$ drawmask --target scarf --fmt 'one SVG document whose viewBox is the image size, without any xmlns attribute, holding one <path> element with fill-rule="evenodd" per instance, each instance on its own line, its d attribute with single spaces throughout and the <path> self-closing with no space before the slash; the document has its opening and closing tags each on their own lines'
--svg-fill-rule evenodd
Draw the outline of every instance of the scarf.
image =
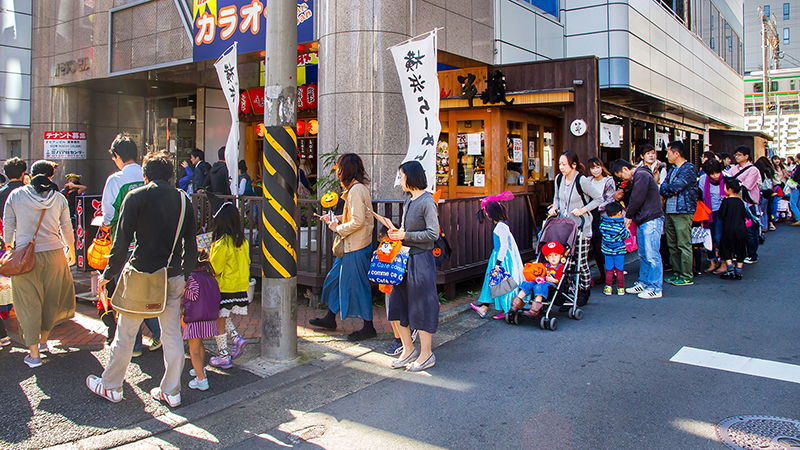
<svg viewBox="0 0 800 450">
<path fill-rule="evenodd" d="M 710 209 L 712 208 L 710 190 L 710 185 L 719 186 L 720 194 L 721 198 L 725 198 L 725 190 L 723 181 L 724 177 L 720 176 L 716 182 L 713 182 L 710 176 L 707 173 L 704 188 L 704 202 Z M 711 214 L 708 223 L 713 222 L 713 214 Z"/>
</svg>

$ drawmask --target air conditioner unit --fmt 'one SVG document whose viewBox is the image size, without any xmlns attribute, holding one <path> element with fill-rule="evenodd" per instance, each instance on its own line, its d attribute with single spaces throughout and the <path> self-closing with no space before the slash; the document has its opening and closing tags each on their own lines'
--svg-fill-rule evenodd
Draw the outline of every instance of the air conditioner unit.
<svg viewBox="0 0 800 450">
<path fill-rule="evenodd" d="M 180 119 L 192 119 L 192 120 L 196 119 L 195 112 L 195 108 L 191 106 L 186 106 L 180 107 L 173 108 L 173 113 L 172 117 Z"/>
</svg>

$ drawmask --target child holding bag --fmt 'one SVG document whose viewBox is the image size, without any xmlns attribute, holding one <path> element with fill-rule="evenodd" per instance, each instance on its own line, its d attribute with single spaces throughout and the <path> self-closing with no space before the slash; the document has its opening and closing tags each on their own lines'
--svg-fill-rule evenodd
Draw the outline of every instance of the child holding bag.
<svg viewBox="0 0 800 450">
<path fill-rule="evenodd" d="M 487 315 L 489 305 L 494 304 L 495 308 L 503 312 L 494 316 L 494 319 L 505 319 L 505 314 L 510 310 L 516 289 L 511 291 L 504 295 L 492 298 L 490 286 L 491 273 L 497 265 L 504 269 L 519 286 L 524 280 L 522 259 L 516 242 L 507 224 L 507 209 L 501 201 L 513 200 L 514 196 L 511 192 L 507 191 L 498 195 L 485 198 L 481 201 L 482 208 L 478 213 L 478 220 L 482 223 L 486 217 L 496 225 L 493 232 L 494 249 L 490 257 L 481 293 L 478 301 L 480 305 L 471 304 L 472 309 L 483 318 Z"/>
<path fill-rule="evenodd" d="M 727 265 L 727 271 L 719 276 L 723 279 L 732 280 L 742 280 L 741 272 L 744 260 L 747 256 L 747 229 L 752 220 L 744 201 L 741 197 L 742 185 L 738 179 L 725 179 L 725 186 L 726 198 L 722 200 L 719 211 L 719 218 L 723 224 L 722 238 L 720 244 L 720 258 Z M 735 258 L 737 265 L 732 264 Z"/>
<path fill-rule="evenodd" d="M 232 361 L 242 354 L 247 342 L 237 331 L 231 319 L 232 314 L 247 315 L 248 311 L 249 265 L 250 265 L 249 244 L 245 238 L 243 227 L 237 208 L 231 202 L 225 202 L 210 193 L 206 192 L 212 207 L 214 223 L 212 235 L 213 242 L 210 252 L 210 262 L 219 286 L 220 294 L 219 318 L 217 320 L 219 335 L 214 336 L 220 355 L 210 358 L 211 366 L 227 369 L 232 367 Z M 229 353 L 227 338 L 228 333 L 233 340 L 233 349 Z"/>
<path fill-rule="evenodd" d="M 206 250 L 198 250 L 198 260 L 195 271 L 190 274 L 186 283 L 182 301 L 184 309 L 184 322 L 183 339 L 188 341 L 192 367 L 189 374 L 194 377 L 188 384 L 190 388 L 204 391 L 209 389 L 209 384 L 204 367 L 205 361 L 205 348 L 203 344 L 203 338 L 216 337 L 218 329 L 217 320 L 219 316 L 220 294 L 218 283 L 214 277 L 209 255 Z"/>
</svg>

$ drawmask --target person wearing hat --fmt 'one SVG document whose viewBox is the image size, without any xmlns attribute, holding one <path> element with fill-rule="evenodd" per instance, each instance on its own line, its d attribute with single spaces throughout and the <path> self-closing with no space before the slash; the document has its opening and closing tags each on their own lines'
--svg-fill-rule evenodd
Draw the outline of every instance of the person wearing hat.
<svg viewBox="0 0 800 450">
<path fill-rule="evenodd" d="M 565 250 L 562 244 L 556 241 L 550 241 L 542 249 L 542 253 L 546 260 L 545 267 L 545 276 L 539 279 L 532 281 L 525 281 L 519 285 L 519 292 L 512 307 L 513 310 L 519 310 L 524 303 L 524 299 L 533 293 L 535 298 L 532 307 L 526 314 L 534 318 L 538 318 L 540 314 L 543 302 L 547 297 L 551 286 L 555 288 L 561 280 L 565 266 L 563 260 Z"/>
<path fill-rule="evenodd" d="M 81 184 L 81 175 L 73 173 L 69 173 L 65 177 L 67 181 L 63 188 L 60 191 L 66 198 L 68 202 L 71 220 L 74 228 L 76 225 L 77 216 L 76 213 L 76 202 L 77 196 L 83 195 L 87 188 L 87 187 Z"/>
</svg>

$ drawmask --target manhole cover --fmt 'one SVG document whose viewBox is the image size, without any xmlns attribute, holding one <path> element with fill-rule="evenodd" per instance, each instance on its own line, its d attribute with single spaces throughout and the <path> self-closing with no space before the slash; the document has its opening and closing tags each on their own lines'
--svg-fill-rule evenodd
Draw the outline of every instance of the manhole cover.
<svg viewBox="0 0 800 450">
<path fill-rule="evenodd" d="M 776 417 L 747 415 L 749 416 L 736 416 L 725 419 L 716 426 L 717 435 L 722 443 L 732 450 L 777 450 L 800 449 L 800 421 Z"/>
</svg>

